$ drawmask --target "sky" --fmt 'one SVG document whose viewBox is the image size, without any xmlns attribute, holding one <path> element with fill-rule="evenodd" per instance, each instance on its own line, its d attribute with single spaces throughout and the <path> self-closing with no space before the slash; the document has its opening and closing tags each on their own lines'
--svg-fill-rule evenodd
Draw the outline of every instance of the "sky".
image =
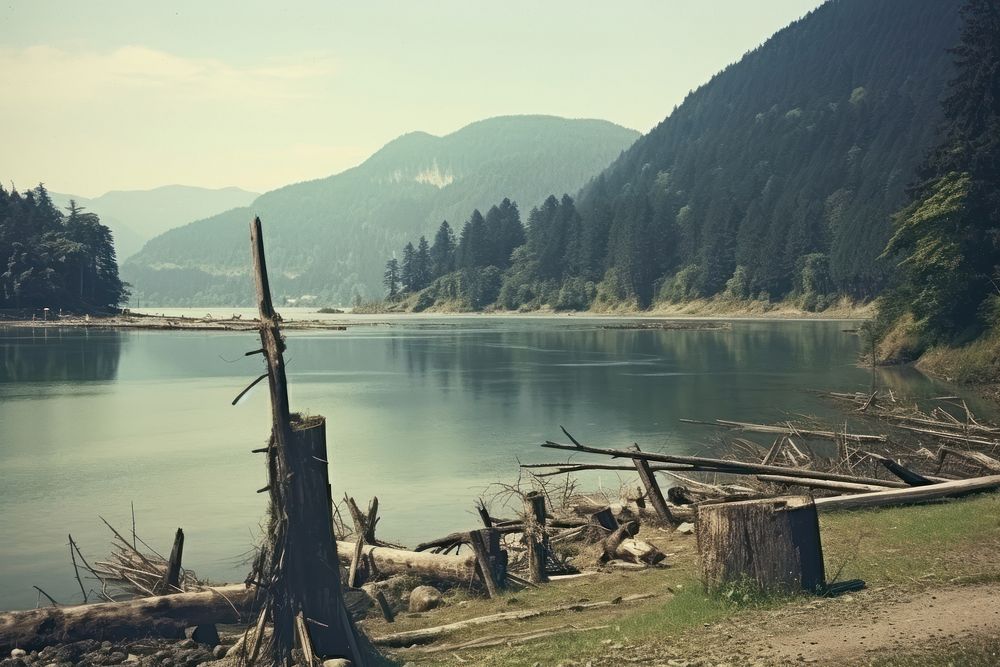
<svg viewBox="0 0 1000 667">
<path fill-rule="evenodd" d="M 0 182 L 23 189 L 44 181 L 50 190 L 90 197 L 112 190 L 145 189 L 174 183 L 214 188 L 236 186 L 261 192 L 293 182 L 324 177 L 356 165 L 397 136 L 416 129 L 443 136 L 479 119 L 508 114 L 550 114 L 574 118 L 602 118 L 646 133 L 690 92 L 781 28 L 821 4 L 820 0 L 623 0 L 616 2 L 509 0 L 498 2 L 455 0 L 334 2 L 327 0 L 288 2 L 240 0 L 137 2 L 130 0 L 0 0 Z"/>
</svg>

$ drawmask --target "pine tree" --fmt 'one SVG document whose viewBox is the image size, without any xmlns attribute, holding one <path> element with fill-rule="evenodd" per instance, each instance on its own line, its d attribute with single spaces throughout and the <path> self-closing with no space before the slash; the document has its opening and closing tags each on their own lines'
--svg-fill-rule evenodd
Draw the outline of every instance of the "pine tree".
<svg viewBox="0 0 1000 667">
<path fill-rule="evenodd" d="M 433 244 L 430 249 L 430 256 L 432 280 L 440 277 L 454 270 L 455 262 L 455 241 L 454 234 L 448 222 L 443 220 L 436 233 Z"/>
<path fill-rule="evenodd" d="M 398 260 L 394 256 L 386 264 L 383 280 L 383 283 L 386 289 L 386 298 L 391 301 L 397 300 L 399 294 L 398 290 L 400 281 L 400 269 Z"/>
<path fill-rule="evenodd" d="M 410 292 L 415 291 L 416 278 L 415 271 L 415 250 L 412 243 L 408 242 L 404 248 L 400 274 L 400 278 L 403 292 Z"/>
<path fill-rule="evenodd" d="M 414 282 L 413 291 L 418 291 L 428 286 L 432 279 L 431 261 L 428 242 L 424 236 L 421 236 L 413 259 L 413 278 Z"/>
</svg>

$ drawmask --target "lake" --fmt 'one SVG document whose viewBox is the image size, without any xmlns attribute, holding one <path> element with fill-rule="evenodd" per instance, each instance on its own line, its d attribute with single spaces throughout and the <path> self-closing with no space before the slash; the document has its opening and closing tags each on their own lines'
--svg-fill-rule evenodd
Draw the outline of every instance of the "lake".
<svg viewBox="0 0 1000 667">
<path fill-rule="evenodd" d="M 808 390 L 866 390 L 872 385 L 872 372 L 858 367 L 859 338 L 844 331 L 851 323 L 824 321 L 734 321 L 731 331 L 602 329 L 619 320 L 584 317 L 337 316 L 354 324 L 347 331 L 290 332 L 287 353 L 292 409 L 326 416 L 334 498 L 348 492 L 364 507 L 372 495 L 380 497 L 380 536 L 410 545 L 477 524 L 473 503 L 496 481 L 515 481 L 519 462 L 561 461 L 560 452 L 538 448 L 545 439 L 561 439 L 560 424 L 590 443 L 683 453 L 711 453 L 718 435 L 713 428 L 679 423 L 679 418 L 772 421 L 800 414 L 836 418 L 835 406 Z M 266 476 L 263 459 L 249 451 L 265 444 L 270 424 L 265 382 L 234 407 L 230 401 L 263 370 L 263 359 L 242 354 L 260 346 L 255 333 L 0 328 L 0 536 L 0 609 L 34 607 L 37 584 L 63 604 L 82 600 L 69 561 L 67 534 L 71 533 L 91 562 L 107 554 L 111 536 L 98 517 L 103 516 L 123 532 L 131 531 L 130 503 L 134 504 L 139 536 L 163 553 L 168 550 L 176 527 L 185 529 L 184 564 L 214 581 L 242 581 L 264 509 Z M 944 390 L 914 371 L 882 372 L 879 377 L 911 395 L 930 395 Z M 620 488 L 618 475 L 594 473 L 583 480 L 588 487 Z"/>
</svg>

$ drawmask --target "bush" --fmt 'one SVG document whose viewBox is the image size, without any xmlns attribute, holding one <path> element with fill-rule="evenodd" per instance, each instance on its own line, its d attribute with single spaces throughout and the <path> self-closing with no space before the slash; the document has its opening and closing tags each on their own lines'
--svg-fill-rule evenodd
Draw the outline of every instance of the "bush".
<svg viewBox="0 0 1000 667">
<path fill-rule="evenodd" d="M 697 288 L 699 277 L 699 269 L 697 265 L 692 264 L 684 267 L 663 283 L 659 291 L 659 298 L 670 303 L 678 303 L 699 298 L 701 294 Z"/>
</svg>

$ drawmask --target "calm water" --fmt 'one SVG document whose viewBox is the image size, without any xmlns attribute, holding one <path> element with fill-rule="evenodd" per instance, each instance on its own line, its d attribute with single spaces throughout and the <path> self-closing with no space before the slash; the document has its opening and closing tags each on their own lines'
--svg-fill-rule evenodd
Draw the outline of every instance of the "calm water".
<svg viewBox="0 0 1000 667">
<path fill-rule="evenodd" d="M 516 478 L 518 461 L 559 461 L 559 452 L 537 448 L 546 438 L 560 439 L 560 424 L 588 441 L 622 446 L 636 441 L 645 448 L 682 453 L 711 451 L 714 429 L 677 423 L 679 418 L 771 421 L 796 413 L 833 416 L 832 407 L 807 389 L 864 390 L 873 382 L 870 373 L 855 366 L 859 343 L 842 322 L 735 322 L 731 331 L 648 331 L 600 329 L 601 320 L 578 318 L 474 318 L 375 318 L 392 324 L 371 324 L 334 332 L 289 334 L 287 356 L 293 409 L 327 416 L 334 496 L 351 493 L 364 505 L 373 493 L 381 498 L 381 535 L 410 544 L 474 524 L 473 502 L 491 482 Z M 229 401 L 263 369 L 261 357 L 245 358 L 241 354 L 258 346 L 255 333 L 139 332 L 0 329 L 0 589 L 0 608 L 33 607 L 36 583 L 64 604 L 80 600 L 67 553 L 67 534 L 71 532 L 91 561 L 107 553 L 110 535 L 97 518 L 100 514 L 124 531 L 130 528 L 130 502 L 134 502 L 140 537 L 165 552 L 177 526 L 186 529 L 185 565 L 217 581 L 239 581 L 245 574 L 242 556 L 254 542 L 265 499 L 254 491 L 266 484 L 263 460 L 249 451 L 264 444 L 269 428 L 266 382 L 234 408 Z M 908 393 L 930 394 L 939 389 L 916 373 L 887 376 Z M 618 489 L 617 475 L 585 480 Z"/>
</svg>

